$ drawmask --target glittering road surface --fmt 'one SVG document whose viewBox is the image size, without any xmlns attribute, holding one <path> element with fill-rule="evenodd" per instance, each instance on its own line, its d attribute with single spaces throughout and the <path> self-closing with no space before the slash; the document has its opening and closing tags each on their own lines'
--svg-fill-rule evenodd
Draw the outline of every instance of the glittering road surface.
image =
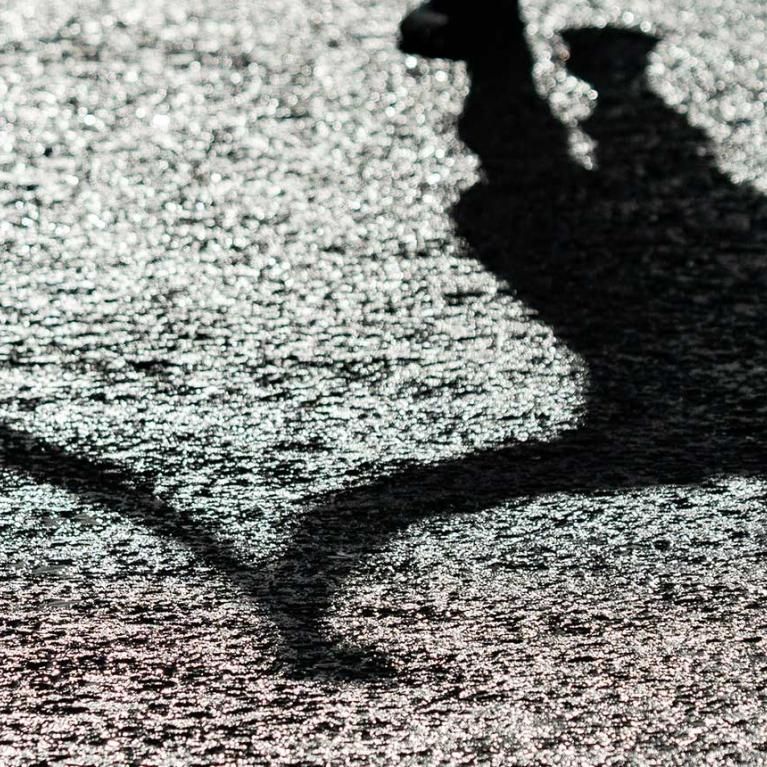
<svg viewBox="0 0 767 767">
<path fill-rule="evenodd" d="M 0 389 L 3 404 L 0 426 L 0 765 L 149 765 L 767 764 L 767 544 L 764 436 L 767 431 L 767 13 L 761 0 L 527 0 L 527 44 L 510 26 L 506 46 L 462 64 L 401 55 L 393 43 L 402 3 L 359 0 L 79 0 L 0 2 Z M 564 30 L 609 25 L 603 33 Z"/>
</svg>

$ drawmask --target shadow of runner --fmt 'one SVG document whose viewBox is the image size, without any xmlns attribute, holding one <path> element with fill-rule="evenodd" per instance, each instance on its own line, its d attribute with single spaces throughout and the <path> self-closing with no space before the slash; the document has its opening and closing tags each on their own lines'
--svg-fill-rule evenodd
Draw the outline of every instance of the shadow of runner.
<svg viewBox="0 0 767 767">
<path fill-rule="evenodd" d="M 495 273 L 587 364 L 589 375 L 587 410 L 581 426 L 550 443 L 513 444 L 434 464 L 410 466 L 365 486 L 348 489 L 321 500 L 303 520 L 270 576 L 273 590 L 265 599 L 283 639 L 282 651 L 296 675 L 349 677 L 382 676 L 391 671 L 385 658 L 333 635 L 326 620 L 334 598 L 350 572 L 412 523 L 435 514 L 471 512 L 555 492 L 608 493 L 661 484 L 691 485 L 720 474 L 763 474 L 767 349 L 763 323 L 767 201 L 751 188 L 734 184 L 718 170 L 706 136 L 652 93 L 645 78 L 646 57 L 658 41 L 639 32 L 611 28 L 575 30 L 564 33 L 571 50 L 569 69 L 599 90 L 598 106 L 583 127 L 597 142 L 597 169 L 589 172 L 570 159 L 566 131 L 534 89 L 530 55 L 517 19 L 509 18 L 510 37 L 468 61 L 472 84 L 459 125 L 461 138 L 480 158 L 483 178 L 463 195 L 452 212 L 457 234 L 465 240 L 468 253 Z"/>
<path fill-rule="evenodd" d="M 192 517 L 156 496 L 151 478 L 135 475 L 114 463 L 75 455 L 22 431 L 0 425 L 0 450 L 6 466 L 94 501 L 194 552 L 198 560 L 222 572 L 265 610 L 280 632 L 279 656 L 290 672 L 298 676 L 381 677 L 393 672 L 386 658 L 334 635 L 326 623 L 333 599 L 352 570 L 414 522 L 436 514 L 473 512 L 554 492 L 607 493 L 661 484 L 693 484 L 720 474 L 763 474 L 767 351 L 763 320 L 767 201 L 749 187 L 735 185 L 718 170 L 704 134 L 666 106 L 647 86 L 643 68 L 655 39 L 623 29 L 577 30 L 564 34 L 571 47 L 570 68 L 600 90 L 597 108 L 584 127 L 598 142 L 598 170 L 588 172 L 570 160 L 566 131 L 534 89 L 529 52 L 511 2 L 503 45 L 490 45 L 468 61 L 472 84 L 459 125 L 461 137 L 481 160 L 483 178 L 464 194 L 452 212 L 457 234 L 467 242 L 467 252 L 500 277 L 585 361 L 589 370 L 588 410 L 580 426 L 549 443 L 513 444 L 434 464 L 407 466 L 371 483 L 324 497 L 298 522 L 289 546 L 272 567 L 254 572 L 230 547 Z"/>
</svg>

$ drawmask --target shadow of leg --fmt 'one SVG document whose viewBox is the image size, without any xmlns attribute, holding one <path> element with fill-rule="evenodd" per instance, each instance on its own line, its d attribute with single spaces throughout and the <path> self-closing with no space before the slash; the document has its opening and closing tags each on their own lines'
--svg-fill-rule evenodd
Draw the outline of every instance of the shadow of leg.
<svg viewBox="0 0 767 767">
<path fill-rule="evenodd" d="M 269 587 L 263 598 L 281 638 L 280 653 L 290 673 L 300 677 L 379 678 L 395 674 L 394 665 L 378 650 L 356 645 L 332 632 L 328 619 L 347 579 L 360 564 L 370 560 L 397 536 L 422 519 L 448 514 L 468 514 L 510 504 L 522 514 L 526 502 L 540 496 L 561 493 L 586 494 L 656 485 L 669 481 L 682 484 L 700 481 L 700 470 L 693 464 L 687 465 L 674 446 L 634 441 L 630 453 L 621 438 L 607 439 L 603 430 L 585 430 L 572 433 L 555 442 L 524 444 L 432 465 L 413 466 L 363 487 L 349 489 L 323 500 L 305 517 L 294 532 L 290 545 L 267 575 Z"/>
</svg>

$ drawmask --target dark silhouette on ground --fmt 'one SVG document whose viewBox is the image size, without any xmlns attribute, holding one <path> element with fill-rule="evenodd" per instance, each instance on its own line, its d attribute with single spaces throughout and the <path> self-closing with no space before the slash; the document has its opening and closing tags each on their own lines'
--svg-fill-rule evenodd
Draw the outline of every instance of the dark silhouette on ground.
<svg viewBox="0 0 767 767">
<path fill-rule="evenodd" d="M 5 465 L 98 502 L 193 550 L 200 560 L 221 570 L 266 610 L 281 635 L 280 656 L 293 674 L 316 676 L 382 676 L 390 671 L 386 659 L 333 635 L 325 622 L 335 596 L 350 572 L 409 525 L 430 515 L 477 511 L 517 499 L 558 492 L 610 492 L 665 483 L 690 484 L 721 474 L 760 474 L 764 471 L 767 347 L 763 331 L 767 201 L 749 187 L 735 185 L 717 169 L 704 134 L 666 106 L 647 86 L 643 67 L 656 40 L 640 33 L 615 29 L 571 31 L 565 35 L 572 52 L 570 68 L 600 91 L 597 107 L 584 127 L 598 142 L 596 171 L 585 171 L 568 155 L 566 131 L 533 88 L 530 55 L 512 3 L 494 27 L 504 43 L 490 44 L 468 61 L 472 84 L 459 125 L 461 137 L 482 161 L 483 179 L 464 194 L 453 212 L 457 233 L 467 241 L 467 252 L 503 279 L 588 364 L 590 383 L 582 425 L 549 443 L 514 444 L 435 464 L 406 466 L 372 483 L 321 498 L 297 525 L 290 545 L 271 569 L 253 572 L 223 540 L 154 494 L 152 477 L 136 476 L 113 463 L 78 456 L 11 427 L 0 427 L 0 447 Z"/>
<path fill-rule="evenodd" d="M 521 30 L 521 19 L 517 10 L 517 0 L 475 0 L 470 4 L 462 0 L 425 0 L 407 13 L 400 23 L 399 47 L 402 52 L 428 57 L 458 60 L 474 58 L 489 46 L 505 45 L 511 35 Z M 512 25 L 518 27 L 512 32 Z"/>
<path fill-rule="evenodd" d="M 547 444 L 515 444 L 435 464 L 410 466 L 370 484 L 333 494 L 307 515 L 273 576 L 272 612 L 297 673 L 384 674 L 387 660 L 333 637 L 324 621 L 338 590 L 351 570 L 415 521 L 434 514 L 477 511 L 516 499 L 557 492 L 612 492 L 652 485 L 698 483 L 715 475 L 763 473 L 767 393 L 764 377 L 767 349 L 763 325 L 766 204 L 764 198 L 749 187 L 735 185 L 718 170 L 705 135 L 651 92 L 645 77 L 646 59 L 658 40 L 641 32 L 611 28 L 574 30 L 564 34 L 572 52 L 568 67 L 600 92 L 596 108 L 583 127 L 597 141 L 597 169 L 588 172 L 569 157 L 566 130 L 533 88 L 530 56 L 520 27 L 512 17 L 505 28 L 514 34 L 468 61 L 472 84 L 459 125 L 461 138 L 481 159 L 483 179 L 465 193 L 453 211 L 457 233 L 466 240 L 468 253 L 504 280 L 589 367 L 586 411 L 580 427 Z"/>
</svg>

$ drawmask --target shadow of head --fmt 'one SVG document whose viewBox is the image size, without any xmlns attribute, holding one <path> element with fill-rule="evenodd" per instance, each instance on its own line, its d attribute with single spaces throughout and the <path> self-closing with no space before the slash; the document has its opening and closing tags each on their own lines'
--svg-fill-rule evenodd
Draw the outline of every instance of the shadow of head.
<svg viewBox="0 0 767 767">
<path fill-rule="evenodd" d="M 657 37 L 639 30 L 610 27 L 602 28 L 578 28 L 565 30 L 560 34 L 568 47 L 567 68 L 572 74 L 594 86 L 598 91 L 621 86 L 627 86 L 642 77 L 645 73 L 649 56 L 661 40 Z"/>
</svg>

